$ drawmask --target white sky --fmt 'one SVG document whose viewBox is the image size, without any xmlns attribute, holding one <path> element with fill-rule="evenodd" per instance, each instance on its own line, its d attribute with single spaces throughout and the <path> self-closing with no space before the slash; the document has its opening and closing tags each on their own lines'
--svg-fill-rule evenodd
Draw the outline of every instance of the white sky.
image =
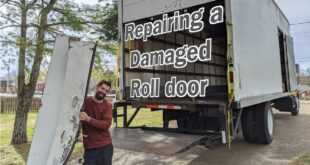
<svg viewBox="0 0 310 165">
<path fill-rule="evenodd" d="M 98 0 L 73 0 L 76 1 L 78 3 L 90 4 L 94 4 L 98 2 Z"/>
</svg>

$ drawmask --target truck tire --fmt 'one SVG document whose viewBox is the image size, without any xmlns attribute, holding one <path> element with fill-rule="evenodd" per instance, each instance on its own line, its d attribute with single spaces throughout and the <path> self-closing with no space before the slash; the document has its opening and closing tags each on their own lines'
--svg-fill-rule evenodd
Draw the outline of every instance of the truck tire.
<svg viewBox="0 0 310 165">
<path fill-rule="evenodd" d="M 299 114 L 300 104 L 299 98 L 296 96 L 287 96 L 273 101 L 273 107 L 277 109 L 282 112 L 290 112 L 292 116 L 297 116 Z"/>
<path fill-rule="evenodd" d="M 242 113 L 241 123 L 243 136 L 246 141 L 252 143 L 254 143 L 256 140 L 256 133 L 254 128 L 256 127 L 255 124 L 255 117 L 254 113 L 255 111 L 255 107 L 247 107 L 249 108 L 245 108 Z"/>
<path fill-rule="evenodd" d="M 273 139 L 274 125 L 274 121 L 272 109 L 270 103 L 263 103 L 244 109 L 242 116 L 242 127 L 243 135 L 245 140 L 251 143 L 265 144 L 269 144 L 271 143 Z"/>
<path fill-rule="evenodd" d="M 257 110 L 257 117 L 258 127 L 257 132 L 258 130 L 258 136 L 257 143 L 264 144 L 269 144 L 271 143 L 273 139 L 274 127 L 274 118 L 272 110 L 272 107 L 270 103 L 265 103 L 260 105 L 263 107 L 261 107 L 262 109 Z"/>
<path fill-rule="evenodd" d="M 298 97 L 294 96 L 293 98 L 291 114 L 293 116 L 297 116 L 299 113 L 300 106 L 300 102 Z"/>
</svg>

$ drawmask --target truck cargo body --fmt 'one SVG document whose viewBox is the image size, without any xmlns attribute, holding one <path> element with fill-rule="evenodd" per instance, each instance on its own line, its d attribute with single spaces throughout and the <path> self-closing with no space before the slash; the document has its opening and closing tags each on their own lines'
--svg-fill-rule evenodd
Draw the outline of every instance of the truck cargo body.
<svg viewBox="0 0 310 165">
<path fill-rule="evenodd" d="M 208 78 L 209 80 L 208 94 L 207 99 L 209 100 L 218 99 L 222 101 L 227 101 L 226 72 L 227 63 L 226 56 L 226 28 L 224 23 L 211 27 L 210 29 L 207 25 L 201 32 L 195 33 L 190 33 L 185 31 L 177 32 L 173 32 L 150 38 L 147 42 L 139 40 L 124 43 L 124 48 L 123 57 L 124 62 L 123 69 L 124 74 L 123 79 L 124 87 L 124 97 L 126 100 L 135 99 L 130 97 L 130 80 L 139 78 L 143 82 L 148 82 L 152 78 L 160 78 L 161 82 L 160 83 L 160 96 L 157 98 L 137 98 L 139 101 L 152 102 L 156 102 L 166 100 L 164 93 L 164 89 L 163 85 L 174 76 L 179 80 L 198 80 Z M 162 49 L 165 50 L 178 48 L 185 44 L 192 45 L 199 45 L 205 42 L 205 38 L 212 38 L 213 40 L 212 45 L 213 49 L 211 62 L 202 62 L 190 63 L 184 68 L 174 68 L 174 66 L 159 66 L 148 68 L 135 68 L 133 69 L 129 68 L 129 51 L 138 49 L 142 52 L 149 52 Z M 196 101 L 206 101 L 206 98 L 189 98 L 180 98 L 176 97 L 168 100 L 181 103 L 185 101 L 189 102 Z M 150 18 L 137 20 L 136 24 L 144 23 L 150 21 Z M 194 11 L 200 8 L 201 6 L 193 7 L 187 9 L 188 12 Z M 155 20 L 162 17 L 162 15 L 152 17 Z M 214 4 L 205 6 L 209 8 L 214 6 Z M 209 16 L 204 16 L 205 20 Z"/>
<path fill-rule="evenodd" d="M 170 0 L 136 0 L 134 1 L 121 1 L 119 10 L 120 42 L 121 47 L 120 76 L 120 86 L 123 100 L 137 107 L 147 107 L 153 109 L 162 109 L 168 121 L 170 117 L 177 120 L 179 127 L 194 129 L 204 129 L 216 131 L 225 131 L 229 136 L 233 133 L 233 129 L 239 122 L 243 110 L 250 112 L 246 109 L 258 109 L 262 107 L 268 108 L 272 105 L 280 110 L 290 111 L 290 108 L 284 108 L 286 100 L 291 100 L 293 105 L 286 105 L 294 109 L 297 85 L 292 37 L 290 37 L 289 22 L 277 5 L 273 0 L 250 1 L 246 0 L 233 1 L 229 0 L 195 0 L 191 1 L 185 0 L 178 1 Z M 188 62 L 185 67 L 178 67 L 171 65 L 142 66 L 132 67 L 133 55 L 132 51 L 138 50 L 141 54 L 148 52 L 155 52 L 160 50 L 177 49 L 185 46 L 202 46 L 208 39 L 212 40 L 211 59 L 204 61 Z M 129 24 L 142 25 L 169 17 L 176 17 L 183 14 L 195 12 L 204 8 L 203 18 L 204 28 L 198 32 L 192 32 L 188 30 L 178 30 L 145 38 L 129 40 L 126 31 Z M 166 84 L 175 80 L 174 84 L 170 86 L 171 90 L 178 89 L 181 94 L 184 87 L 176 82 L 188 82 L 205 80 L 208 79 L 208 87 L 202 89 L 205 95 L 198 94 L 194 97 L 187 95 L 167 97 Z M 224 11 L 224 21 L 214 24 L 209 20 L 215 7 L 222 7 Z M 133 80 L 141 80 L 141 87 L 144 82 L 149 83 L 149 88 L 142 88 L 141 93 L 146 92 L 147 96 L 138 96 L 137 92 L 133 93 Z M 203 115 L 203 122 L 197 126 L 188 127 L 189 120 L 198 122 Z M 196 112 L 200 113 L 191 119 L 183 119 Z M 154 78 L 159 80 L 155 83 Z M 247 115 L 256 115 L 247 113 Z"/>
</svg>

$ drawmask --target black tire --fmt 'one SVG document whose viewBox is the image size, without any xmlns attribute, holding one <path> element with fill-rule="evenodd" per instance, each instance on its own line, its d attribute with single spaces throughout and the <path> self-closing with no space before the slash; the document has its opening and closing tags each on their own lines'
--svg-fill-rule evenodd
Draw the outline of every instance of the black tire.
<svg viewBox="0 0 310 165">
<path fill-rule="evenodd" d="M 291 115 L 294 116 L 298 116 L 300 107 L 300 103 L 299 98 L 298 99 L 295 95 L 292 99 L 293 99 L 292 103 L 293 105 L 292 106 Z"/>
<path fill-rule="evenodd" d="M 257 105 L 247 108 L 243 110 L 242 119 L 242 127 L 243 135 L 245 140 L 251 143 L 265 144 L 269 144 L 272 142 L 273 138 L 274 123 L 272 109 L 270 103 L 264 103 Z"/>
<path fill-rule="evenodd" d="M 263 109 L 258 110 L 257 112 L 257 116 L 258 128 L 257 126 L 258 136 L 257 143 L 264 144 L 269 144 L 271 143 L 273 139 L 274 121 L 272 109 L 270 103 L 261 104 Z M 269 130 L 269 124 L 268 120 L 269 114 L 272 121 L 270 122 L 271 132 Z"/>
<path fill-rule="evenodd" d="M 256 141 L 256 133 L 254 128 L 256 127 L 255 124 L 255 118 L 254 111 L 255 113 L 255 108 L 251 107 L 247 108 L 245 108 L 242 113 L 241 123 L 243 135 L 244 139 L 248 142 L 253 143 Z"/>
</svg>

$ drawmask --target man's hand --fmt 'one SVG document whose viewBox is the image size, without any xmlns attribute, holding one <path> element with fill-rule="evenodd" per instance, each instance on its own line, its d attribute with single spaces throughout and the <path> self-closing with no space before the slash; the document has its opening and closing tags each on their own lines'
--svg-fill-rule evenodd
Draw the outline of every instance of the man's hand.
<svg viewBox="0 0 310 165">
<path fill-rule="evenodd" d="M 85 112 L 80 112 L 80 120 L 83 121 L 89 122 L 91 118 L 91 117 L 86 114 Z"/>
</svg>

